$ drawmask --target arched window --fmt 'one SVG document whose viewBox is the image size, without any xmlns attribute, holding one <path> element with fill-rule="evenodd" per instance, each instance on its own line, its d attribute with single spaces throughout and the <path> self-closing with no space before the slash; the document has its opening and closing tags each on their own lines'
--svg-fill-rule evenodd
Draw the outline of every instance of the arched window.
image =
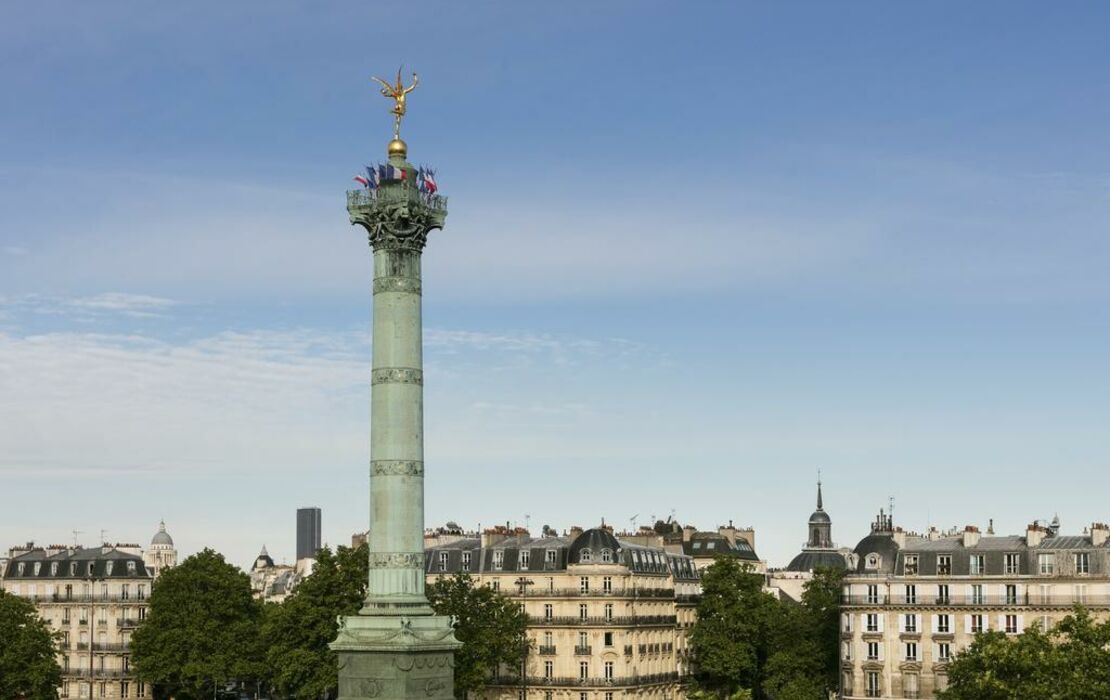
<svg viewBox="0 0 1110 700">
<path fill-rule="evenodd" d="M 585 548 L 580 551 L 579 563 L 587 563 L 592 561 L 592 553 L 590 549 Z"/>
<path fill-rule="evenodd" d="M 866 567 L 870 569 L 876 569 L 880 567 L 881 561 L 881 557 L 876 553 L 872 553 L 867 556 L 866 563 Z"/>
<path fill-rule="evenodd" d="M 601 550 L 601 561 L 604 563 L 612 563 L 612 551 L 606 548 Z"/>
</svg>

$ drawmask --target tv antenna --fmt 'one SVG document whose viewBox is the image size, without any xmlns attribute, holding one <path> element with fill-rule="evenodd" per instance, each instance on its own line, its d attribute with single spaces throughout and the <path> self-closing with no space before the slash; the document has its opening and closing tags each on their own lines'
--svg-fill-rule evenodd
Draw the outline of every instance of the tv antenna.
<svg viewBox="0 0 1110 700">
<path fill-rule="evenodd" d="M 631 516 L 630 520 L 631 530 L 634 534 L 637 530 L 637 520 L 640 514 L 636 514 Z"/>
<path fill-rule="evenodd" d="M 79 535 L 84 532 L 76 529 L 72 531 L 74 547 L 75 548 L 79 547 L 78 543 Z"/>
</svg>

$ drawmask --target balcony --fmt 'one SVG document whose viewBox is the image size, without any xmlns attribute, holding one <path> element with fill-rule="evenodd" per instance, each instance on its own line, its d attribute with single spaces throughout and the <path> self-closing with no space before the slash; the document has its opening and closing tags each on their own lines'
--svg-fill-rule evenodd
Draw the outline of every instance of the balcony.
<svg viewBox="0 0 1110 700">
<path fill-rule="evenodd" d="M 542 645 L 538 647 L 538 654 L 542 656 L 553 656 L 557 654 L 556 646 L 552 645 Z"/>
<path fill-rule="evenodd" d="M 890 596 L 846 595 L 842 596 L 842 604 L 854 606 L 883 606 L 888 605 L 918 607 L 940 606 L 955 607 L 994 607 L 1017 606 L 1040 607 L 1071 607 L 1077 604 L 1092 606 L 1110 606 L 1110 595 L 1089 595 L 1078 597 L 1071 595 L 1062 595 L 1043 597 L 1034 593 L 1019 595 L 967 595 L 929 596 L 919 595 L 910 597 L 902 596 Z"/>
<path fill-rule="evenodd" d="M 94 679 L 126 679 L 134 677 L 134 673 L 130 670 L 114 669 L 72 669 L 64 670 L 62 676 L 73 678 Z"/>
<path fill-rule="evenodd" d="M 518 676 L 503 676 L 488 681 L 488 686 L 496 686 L 519 687 L 525 684 L 531 687 L 571 687 L 586 688 L 635 687 L 679 682 L 679 676 L 676 672 L 659 674 L 618 677 L 608 679 L 600 678 L 556 677 L 549 678 L 534 676 L 529 676 L 523 679 Z"/>
<path fill-rule="evenodd" d="M 118 618 L 116 621 L 118 627 L 123 628 L 134 628 L 138 626 L 141 622 L 141 620 L 133 618 Z"/>
<path fill-rule="evenodd" d="M 610 617 L 602 616 L 561 616 L 543 617 L 529 616 L 529 624 L 537 626 L 671 626 L 677 624 L 676 616 L 658 615 L 654 616 L 614 616 Z"/>
<path fill-rule="evenodd" d="M 125 652 L 129 650 L 129 643 L 119 642 L 121 643 L 96 643 L 92 644 L 94 652 Z"/>
<path fill-rule="evenodd" d="M 418 192 L 417 188 L 404 184 L 399 183 L 391 185 L 385 185 L 372 190 L 368 189 L 351 190 L 347 191 L 347 204 L 348 210 L 408 203 L 422 205 L 432 209 L 441 211 L 446 210 L 447 198 L 443 196 Z"/>
<path fill-rule="evenodd" d="M 607 591 L 603 589 L 592 589 L 584 591 L 579 588 L 558 588 L 554 589 L 535 588 L 527 590 L 523 597 L 518 590 L 504 592 L 512 598 L 644 598 L 669 599 L 676 598 L 674 589 L 665 588 L 657 589 L 647 588 L 643 589 L 635 588 L 613 588 Z M 697 596 L 684 596 L 688 598 L 694 598 Z"/>
<path fill-rule="evenodd" d="M 592 647 L 589 645 L 582 646 L 577 644 L 574 649 L 575 655 L 582 656 L 588 656 L 592 654 Z"/>
</svg>

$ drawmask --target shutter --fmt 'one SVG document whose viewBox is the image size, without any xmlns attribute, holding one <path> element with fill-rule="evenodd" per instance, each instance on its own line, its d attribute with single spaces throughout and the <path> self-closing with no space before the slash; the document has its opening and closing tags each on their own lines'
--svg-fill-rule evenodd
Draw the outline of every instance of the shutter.
<svg viewBox="0 0 1110 700">
<path fill-rule="evenodd" d="M 860 614 L 860 618 L 859 629 L 862 632 L 867 632 L 867 625 L 866 627 L 867 621 L 866 614 Z"/>
<path fill-rule="evenodd" d="M 898 632 L 903 633 L 906 631 L 905 626 L 905 616 L 900 614 L 897 616 L 898 628 Z"/>
<path fill-rule="evenodd" d="M 923 632 L 923 622 L 921 614 L 913 614 L 914 622 L 914 628 L 918 634 Z"/>
<path fill-rule="evenodd" d="M 964 628 L 965 633 L 970 634 L 972 633 L 972 615 L 964 615 L 964 619 L 965 623 Z"/>
<path fill-rule="evenodd" d="M 878 614 L 878 630 L 880 633 L 885 631 L 885 622 L 886 614 Z"/>
<path fill-rule="evenodd" d="M 998 629 L 1005 632 L 1005 615 L 1003 614 L 998 616 Z"/>
<path fill-rule="evenodd" d="M 931 614 L 932 622 L 932 630 L 935 634 L 939 631 L 939 623 L 938 618 L 940 617 L 936 614 Z"/>
<path fill-rule="evenodd" d="M 994 628 L 989 624 L 989 614 L 984 614 L 982 618 L 983 622 L 983 630 L 984 632 Z"/>
<path fill-rule="evenodd" d="M 1020 634 L 1024 632 L 1024 616 L 1021 614 L 1017 614 L 1017 632 Z"/>
<path fill-rule="evenodd" d="M 878 645 L 878 659 L 881 663 L 885 658 L 885 642 L 880 642 Z"/>
</svg>

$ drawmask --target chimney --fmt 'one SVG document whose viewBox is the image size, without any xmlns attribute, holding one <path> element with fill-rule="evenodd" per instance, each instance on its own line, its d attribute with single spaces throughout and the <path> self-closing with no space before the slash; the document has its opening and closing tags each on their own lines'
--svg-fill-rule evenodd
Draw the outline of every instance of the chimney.
<svg viewBox="0 0 1110 700">
<path fill-rule="evenodd" d="M 926 538 L 930 541 L 935 541 L 941 539 L 941 532 L 934 526 L 930 526 L 926 534 Z"/>
<path fill-rule="evenodd" d="M 689 525 L 685 525 L 682 530 L 683 537 L 683 541 L 686 542 L 690 541 L 692 537 L 696 532 L 696 528 Z"/>
<path fill-rule="evenodd" d="M 572 544 L 579 536 L 583 534 L 583 529 L 579 526 L 575 525 L 570 528 L 569 535 L 569 540 L 568 544 Z"/>
<path fill-rule="evenodd" d="M 906 535 L 905 531 L 900 528 L 897 528 L 892 531 L 892 538 L 896 545 L 900 548 L 904 548 L 906 543 Z"/>
<path fill-rule="evenodd" d="M 971 525 L 966 525 L 962 534 L 962 543 L 965 548 L 974 547 L 978 545 L 981 536 L 978 527 Z"/>
<path fill-rule="evenodd" d="M 756 548 L 756 533 L 754 527 L 746 527 L 736 531 L 736 535 L 743 538 L 751 546 L 753 550 Z"/>
<path fill-rule="evenodd" d="M 1110 537 L 1110 526 L 1104 523 L 1096 522 L 1091 525 L 1090 530 L 1090 534 L 1093 546 L 1103 546 Z"/>
<path fill-rule="evenodd" d="M 718 534 L 727 539 L 731 545 L 735 546 L 737 532 L 731 520 L 727 526 L 719 526 L 718 530 Z"/>
<path fill-rule="evenodd" d="M 1045 530 L 1035 522 L 1027 526 L 1026 539 L 1027 546 L 1031 548 L 1037 547 L 1043 540 L 1045 536 Z"/>
</svg>

